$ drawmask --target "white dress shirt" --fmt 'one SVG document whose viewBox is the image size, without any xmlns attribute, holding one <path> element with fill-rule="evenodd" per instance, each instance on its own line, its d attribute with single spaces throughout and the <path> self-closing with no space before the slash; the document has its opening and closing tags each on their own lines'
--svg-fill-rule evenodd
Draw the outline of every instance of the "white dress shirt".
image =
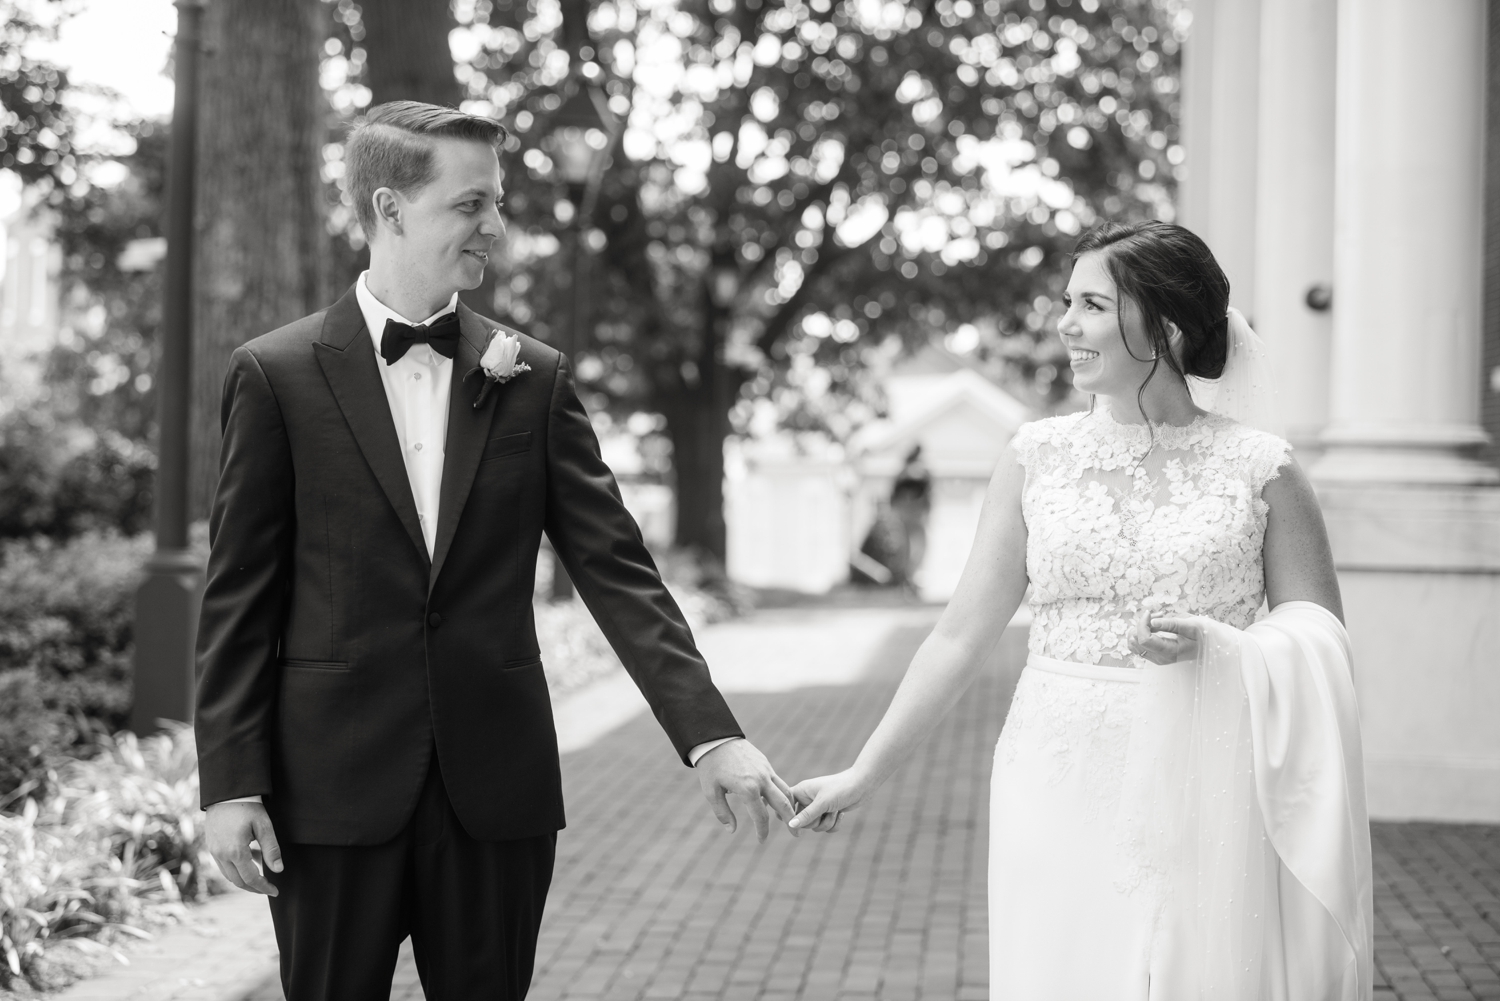
<svg viewBox="0 0 1500 1001">
<path fill-rule="evenodd" d="M 370 336 L 417 510 L 424 541 L 430 558 L 434 553 L 448 418 L 449 398 L 454 363 L 425 344 L 413 344 L 402 357 L 388 366 L 379 351 L 387 318 L 412 326 L 424 325 L 456 309 L 459 294 L 455 293 L 446 306 L 419 323 L 406 319 L 378 300 L 367 286 L 367 272 L 362 272 L 356 284 L 356 298 Z M 688 756 L 693 767 L 709 751 L 737 737 L 709 741 L 692 747 Z M 256 795 L 223 801 L 262 803 L 262 796 Z"/>
<path fill-rule="evenodd" d="M 366 272 L 361 274 L 356 285 L 356 297 L 374 346 L 379 369 L 418 514 L 422 534 L 430 559 L 434 553 L 440 490 L 443 470 L 450 389 L 454 362 L 424 344 L 413 344 L 401 358 L 388 366 L 379 352 L 387 319 L 412 326 L 424 325 L 456 309 L 457 292 L 445 307 L 419 323 L 401 316 L 379 301 L 368 288 Z"/>
</svg>

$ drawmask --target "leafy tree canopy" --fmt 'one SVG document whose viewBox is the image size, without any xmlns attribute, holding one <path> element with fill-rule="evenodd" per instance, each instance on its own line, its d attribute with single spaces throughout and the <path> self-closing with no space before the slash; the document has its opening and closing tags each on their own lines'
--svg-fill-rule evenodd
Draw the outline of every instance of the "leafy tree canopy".
<svg viewBox="0 0 1500 1001">
<path fill-rule="evenodd" d="M 64 99 L 69 86 L 66 71 L 30 53 L 34 42 L 54 36 L 58 21 L 67 11 L 57 0 L 44 4 L 0 0 L 0 167 L 16 172 L 27 185 L 50 179 L 64 188 L 77 182 L 79 162 L 74 148 L 75 116 Z"/>
<path fill-rule="evenodd" d="M 535 0 L 475 0 L 458 4 L 460 72 L 473 106 L 514 123 L 516 155 L 507 175 L 512 275 L 496 302 L 516 322 L 545 336 L 569 314 L 571 290 L 559 280 L 572 217 L 549 125 L 571 72 L 600 85 L 625 123 L 581 245 L 594 261 L 593 306 L 577 365 L 582 381 L 609 400 L 671 411 L 670 397 L 694 392 L 709 365 L 725 365 L 740 389 L 729 402 L 741 429 L 756 415 L 843 436 L 860 416 L 860 376 L 895 337 L 910 345 L 944 333 L 955 348 L 1022 368 L 1046 397 L 1066 392 L 1065 371 L 1043 333 L 1060 287 L 1066 252 L 1080 230 L 1103 218 L 1169 216 L 1177 136 L 1176 67 L 1185 20 L 1174 0 L 905 3 L 886 0 L 677 3 L 604 2 L 591 9 L 581 67 L 564 48 L 565 8 Z"/>
</svg>

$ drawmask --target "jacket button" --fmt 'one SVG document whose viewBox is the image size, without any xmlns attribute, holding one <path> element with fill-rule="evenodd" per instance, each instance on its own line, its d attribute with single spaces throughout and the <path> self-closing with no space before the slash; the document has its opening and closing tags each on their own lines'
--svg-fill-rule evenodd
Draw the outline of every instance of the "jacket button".
<svg viewBox="0 0 1500 1001">
<path fill-rule="evenodd" d="M 442 622 L 442 617 L 438 612 L 433 612 L 429 614 L 427 621 L 430 627 L 435 628 L 439 627 Z"/>
</svg>

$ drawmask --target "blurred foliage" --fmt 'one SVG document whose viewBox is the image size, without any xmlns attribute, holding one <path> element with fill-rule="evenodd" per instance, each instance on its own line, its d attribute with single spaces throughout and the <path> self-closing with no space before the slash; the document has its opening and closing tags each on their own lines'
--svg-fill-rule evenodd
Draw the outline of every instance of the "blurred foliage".
<svg viewBox="0 0 1500 1001">
<path fill-rule="evenodd" d="M 9 697 L 0 699 L 0 798 L 25 782 L 42 781 L 59 755 L 86 752 L 101 735 L 122 729 L 128 721 L 135 590 L 153 543 L 149 535 L 126 537 L 112 531 L 86 532 L 63 544 L 43 536 L 0 543 L 0 674 Z"/>
<path fill-rule="evenodd" d="M 75 114 L 64 99 L 69 85 L 66 72 L 49 62 L 34 58 L 26 51 L 35 40 L 55 37 L 56 26 L 69 7 L 59 0 L 43 3 L 0 0 L 0 168 L 12 170 L 27 184 L 47 183 L 61 189 L 78 181 L 79 159 L 73 145 L 77 125 Z"/>
<path fill-rule="evenodd" d="M 104 739 L 96 756 L 68 763 L 57 772 L 46 795 L 26 796 L 9 812 L 0 813 L 0 987 L 44 989 L 65 983 L 75 955 L 114 951 L 110 947 L 124 937 L 149 938 L 148 929 L 183 918 L 183 902 L 201 900 L 228 887 L 206 853 L 199 807 L 195 749 L 191 729 L 185 725 L 142 741 L 128 733 Z"/>
<path fill-rule="evenodd" d="M 118 530 L 133 536 L 150 526 L 155 457 L 147 447 L 112 430 L 95 431 L 71 422 L 59 423 L 48 409 L 16 410 L 0 418 L 0 539 L 38 535 L 64 540 L 84 532 Z"/>
<path fill-rule="evenodd" d="M 28 791 L 39 787 L 45 780 L 51 757 L 64 742 L 63 717 L 49 710 L 41 697 L 36 672 L 29 670 L 0 670 L 0 802 L 18 789 Z"/>
<path fill-rule="evenodd" d="M 39 534 L 63 540 L 83 532 L 113 529 L 132 535 L 143 531 L 150 521 L 155 399 L 151 392 L 154 342 L 160 315 L 161 229 L 167 140 L 150 122 L 97 120 L 117 112 L 108 100 L 86 113 L 62 70 L 28 55 L 31 44 L 50 38 L 75 6 L 60 0 L 0 1 L 6 24 L 0 31 L 0 163 L 19 175 L 25 186 L 24 204 L 46 219 L 62 252 L 60 325 L 54 344 L 42 359 L 42 387 L 11 392 L 0 410 L 0 539 Z M 79 150 L 71 137 L 87 126 L 109 124 L 111 138 L 101 147 Z M 99 88 L 85 88 L 86 93 L 107 97 Z"/>
<path fill-rule="evenodd" d="M 119 122 L 120 133 L 134 145 L 133 151 L 91 163 L 90 182 L 76 184 L 52 205 L 56 237 L 64 255 L 60 277 L 63 324 L 46 366 L 50 410 L 95 428 L 106 428 L 142 446 L 154 439 L 155 397 L 152 388 L 157 332 L 161 324 L 166 174 L 169 134 L 165 125 L 144 121 Z"/>
</svg>

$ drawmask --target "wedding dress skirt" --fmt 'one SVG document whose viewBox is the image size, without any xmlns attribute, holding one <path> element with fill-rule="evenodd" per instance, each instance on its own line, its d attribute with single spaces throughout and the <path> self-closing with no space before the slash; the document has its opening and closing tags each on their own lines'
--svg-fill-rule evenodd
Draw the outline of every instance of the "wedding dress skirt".
<svg viewBox="0 0 1500 1001">
<path fill-rule="evenodd" d="M 1247 631 L 1209 622 L 1198 660 L 1141 669 L 1059 661 L 1033 654 L 1022 673 L 997 747 L 992 783 L 989 893 L 992 1001 L 1069 1001 L 1098 998 L 1144 1001 L 1362 1001 L 1371 995 L 1371 883 L 1356 710 L 1348 680 L 1347 635 L 1330 612 L 1306 602 L 1288 602 Z"/>
<path fill-rule="evenodd" d="M 1141 671 L 1133 668 L 1075 664 L 1032 655 L 1019 679 L 1007 721 L 997 745 L 992 782 L 989 889 L 991 998 L 995 1001 L 1078 1001 L 1097 998 L 1142 1001 L 1148 996 L 1149 928 L 1125 878 L 1117 842 L 1117 813 L 1132 725 L 1136 714 Z"/>
</svg>

